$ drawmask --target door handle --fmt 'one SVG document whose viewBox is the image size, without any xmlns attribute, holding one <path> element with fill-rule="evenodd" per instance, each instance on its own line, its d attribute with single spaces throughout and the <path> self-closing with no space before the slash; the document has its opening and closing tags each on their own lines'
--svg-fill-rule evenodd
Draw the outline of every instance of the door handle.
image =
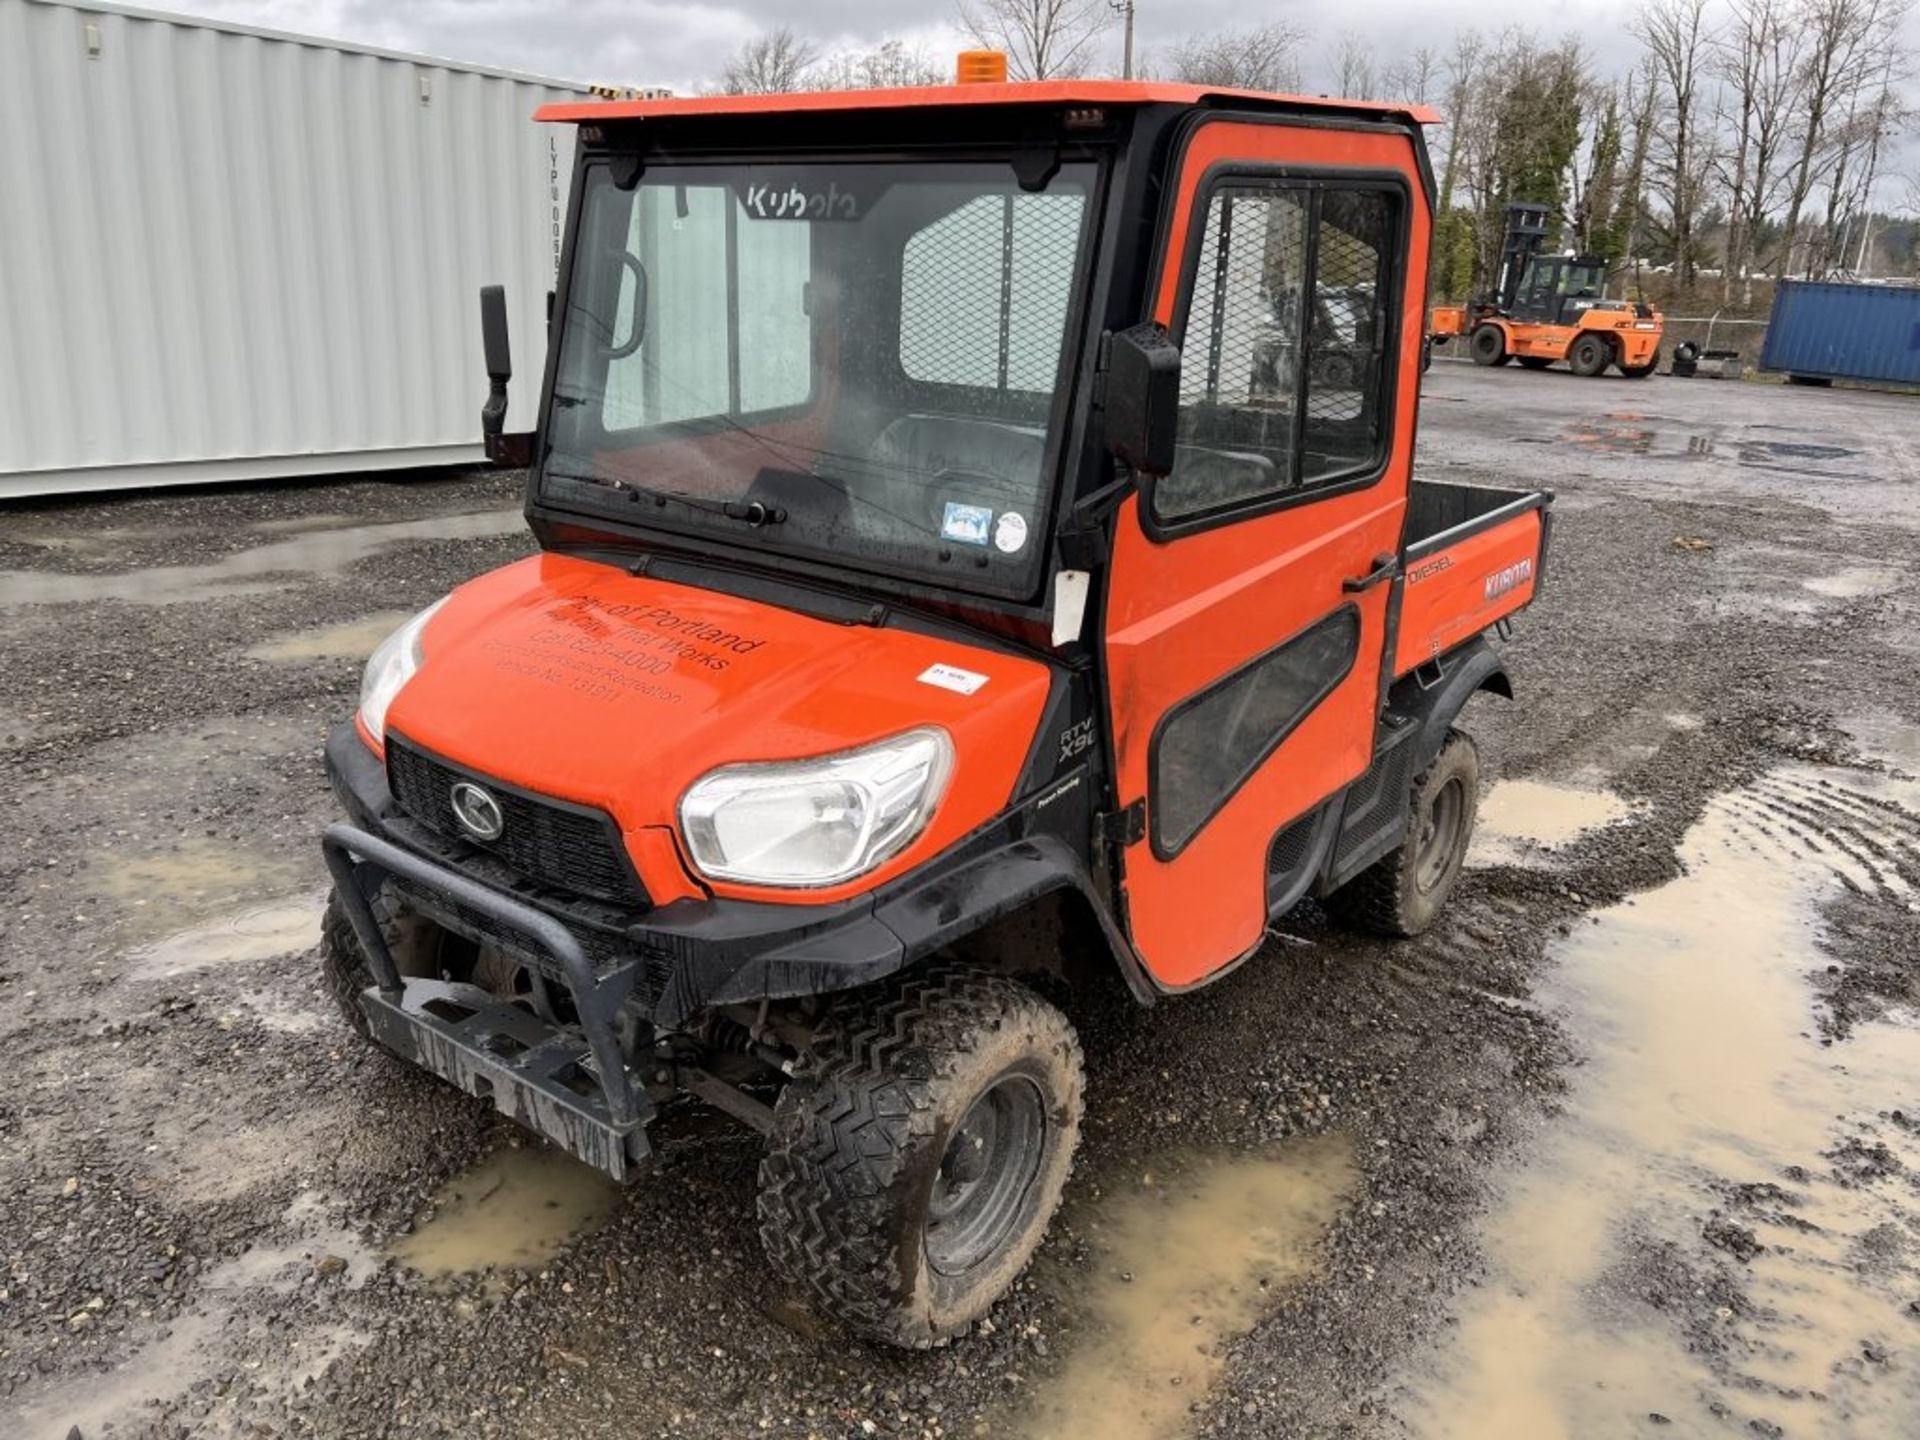
<svg viewBox="0 0 1920 1440">
<path fill-rule="evenodd" d="M 1374 569 L 1364 576 L 1342 580 L 1342 590 L 1347 593 L 1364 592 L 1393 577 L 1398 571 L 1398 556 L 1390 553 L 1382 553 L 1373 558 Z"/>
</svg>

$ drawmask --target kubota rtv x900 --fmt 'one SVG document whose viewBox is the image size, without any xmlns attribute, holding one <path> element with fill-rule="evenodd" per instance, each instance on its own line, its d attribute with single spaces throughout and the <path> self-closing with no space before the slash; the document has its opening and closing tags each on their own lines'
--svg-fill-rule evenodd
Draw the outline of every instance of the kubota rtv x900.
<svg viewBox="0 0 1920 1440">
<path fill-rule="evenodd" d="M 352 1024 L 615 1177 L 642 1169 L 659 1107 L 690 1094 L 765 1134 L 758 1216 L 772 1268 L 857 1332 L 909 1346 L 943 1341 L 980 1316 L 1032 1255 L 1067 1182 L 1082 1113 L 1082 1052 L 1060 1000 L 1104 968 L 1149 1003 L 1211 981 L 1259 954 L 1268 922 L 1310 893 L 1368 928 L 1409 935 L 1428 925 L 1456 879 L 1475 817 L 1476 751 L 1453 722 L 1475 691 L 1508 687 L 1485 630 L 1531 600 L 1542 574 L 1547 497 L 1410 480 L 1432 201 L 1419 112 L 1162 84 L 1074 81 L 834 94 L 566 104 L 542 113 L 580 136 L 525 504 L 541 553 L 465 584 L 398 630 L 368 663 L 359 715 L 329 738 L 329 773 L 348 816 L 324 840 L 336 887 L 323 954 Z M 485 300 L 492 447 L 504 455 L 505 326 L 497 293 Z"/>
</svg>

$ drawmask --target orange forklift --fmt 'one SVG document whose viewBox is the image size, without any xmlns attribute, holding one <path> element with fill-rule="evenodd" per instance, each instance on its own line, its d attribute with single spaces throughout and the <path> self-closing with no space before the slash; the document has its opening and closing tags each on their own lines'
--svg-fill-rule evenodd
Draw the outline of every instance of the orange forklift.
<svg viewBox="0 0 1920 1440">
<path fill-rule="evenodd" d="M 322 842 L 334 882 L 321 963 L 351 1026 L 616 1178 L 646 1170 L 662 1110 L 704 1102 L 764 1136 L 757 1215 L 770 1273 L 855 1334 L 910 1347 L 945 1342 L 981 1317 L 1032 1256 L 1068 1181 L 1084 1109 L 1074 996 L 1109 981 L 1155 1006 L 1249 964 L 1286 964 L 1267 927 L 1308 895 L 1365 929 L 1405 937 L 1429 927 L 1457 880 L 1473 829 L 1480 765 L 1459 718 L 1477 692 L 1512 693 L 1489 633 L 1537 594 L 1548 538 L 1548 495 L 1412 479 L 1432 189 L 1419 110 L 1156 83 L 992 80 L 943 88 L 555 104 L 540 117 L 579 131 L 540 405 L 531 433 L 505 432 L 508 347 L 501 291 L 482 291 L 489 451 L 528 468 L 525 507 L 539 553 L 463 584 L 399 628 L 368 662 L 358 712 L 328 737 L 327 770 L 345 815 Z"/>
<path fill-rule="evenodd" d="M 1548 227 L 1548 209 L 1538 204 L 1518 203 L 1508 206 L 1508 224 L 1495 293 L 1459 305 L 1434 307 L 1428 324 L 1432 344 L 1443 344 L 1464 335 L 1475 364 L 1498 367 L 1516 359 L 1523 368 L 1543 369 L 1561 360 L 1578 376 L 1598 376 L 1611 365 L 1627 378 L 1645 378 L 1657 369 L 1663 317 L 1646 304 L 1605 298 L 1608 266 L 1597 256 L 1539 255 Z"/>
</svg>

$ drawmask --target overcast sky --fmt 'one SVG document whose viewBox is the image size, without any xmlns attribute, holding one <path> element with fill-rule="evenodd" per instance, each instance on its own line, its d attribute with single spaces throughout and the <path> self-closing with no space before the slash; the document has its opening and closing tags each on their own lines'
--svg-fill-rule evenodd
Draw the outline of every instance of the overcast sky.
<svg viewBox="0 0 1920 1440">
<path fill-rule="evenodd" d="M 580 81 L 625 86 L 663 85 L 686 94 L 713 80 L 740 43 L 783 23 L 829 50 L 860 50 L 898 36 L 940 62 L 966 43 L 951 0 L 730 0 L 321 0 L 135 0 L 182 12 Z M 1597 76 L 1622 73 L 1634 64 L 1639 48 L 1626 29 L 1634 0 L 1408 0 L 1137 0 L 1137 48 L 1148 57 L 1185 34 L 1285 21 L 1308 31 L 1299 66 L 1308 91 L 1331 90 L 1334 47 L 1350 32 L 1374 47 L 1381 69 L 1423 43 L 1444 53 L 1457 29 L 1469 25 L 1489 32 L 1517 25 L 1550 42 L 1571 34 L 1584 40 Z M 1879 204 L 1904 205 L 1907 193 L 1920 191 L 1920 139 L 1911 132 L 1898 140 L 1877 188 Z M 1905 23 L 1908 46 L 1920 52 L 1920 3 Z M 1118 71 L 1118 26 L 1107 35 L 1106 73 Z"/>
<path fill-rule="evenodd" d="M 950 0 L 745 0 L 324 0 L 143 0 L 168 9 L 591 82 L 624 85 L 664 85 L 688 92 L 714 76 L 736 46 L 762 29 L 784 24 L 829 46 L 864 47 L 898 34 L 941 59 L 964 42 Z M 1549 39 L 1578 32 L 1604 67 L 1628 63 L 1635 49 L 1623 26 L 1630 7 L 1615 0 L 1479 0 L 1442 7 L 1427 0 L 1371 0 L 1359 5 L 1331 0 L 1137 0 L 1137 46 L 1147 52 L 1189 31 L 1251 26 L 1278 19 L 1298 24 L 1313 33 L 1301 56 L 1301 72 L 1312 89 L 1328 85 L 1332 48 L 1343 31 L 1357 32 L 1377 48 L 1383 66 L 1420 43 L 1443 49 L 1462 23 L 1489 30 L 1518 23 Z M 1117 71 L 1118 27 L 1109 36 L 1110 64 Z"/>
</svg>

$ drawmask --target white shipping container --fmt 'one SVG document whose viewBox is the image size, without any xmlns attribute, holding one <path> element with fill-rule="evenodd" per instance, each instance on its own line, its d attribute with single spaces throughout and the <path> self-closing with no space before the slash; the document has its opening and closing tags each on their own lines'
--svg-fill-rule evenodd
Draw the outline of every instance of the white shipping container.
<svg viewBox="0 0 1920 1440">
<path fill-rule="evenodd" d="M 535 124 L 537 105 L 587 94 L 584 86 L 113 5 L 0 0 L 0 497 L 479 461 L 479 413 L 487 391 L 479 332 L 477 288 L 506 285 L 515 362 L 507 429 L 531 429 L 545 348 L 546 297 L 555 280 L 572 158 L 573 127 Z"/>
</svg>

